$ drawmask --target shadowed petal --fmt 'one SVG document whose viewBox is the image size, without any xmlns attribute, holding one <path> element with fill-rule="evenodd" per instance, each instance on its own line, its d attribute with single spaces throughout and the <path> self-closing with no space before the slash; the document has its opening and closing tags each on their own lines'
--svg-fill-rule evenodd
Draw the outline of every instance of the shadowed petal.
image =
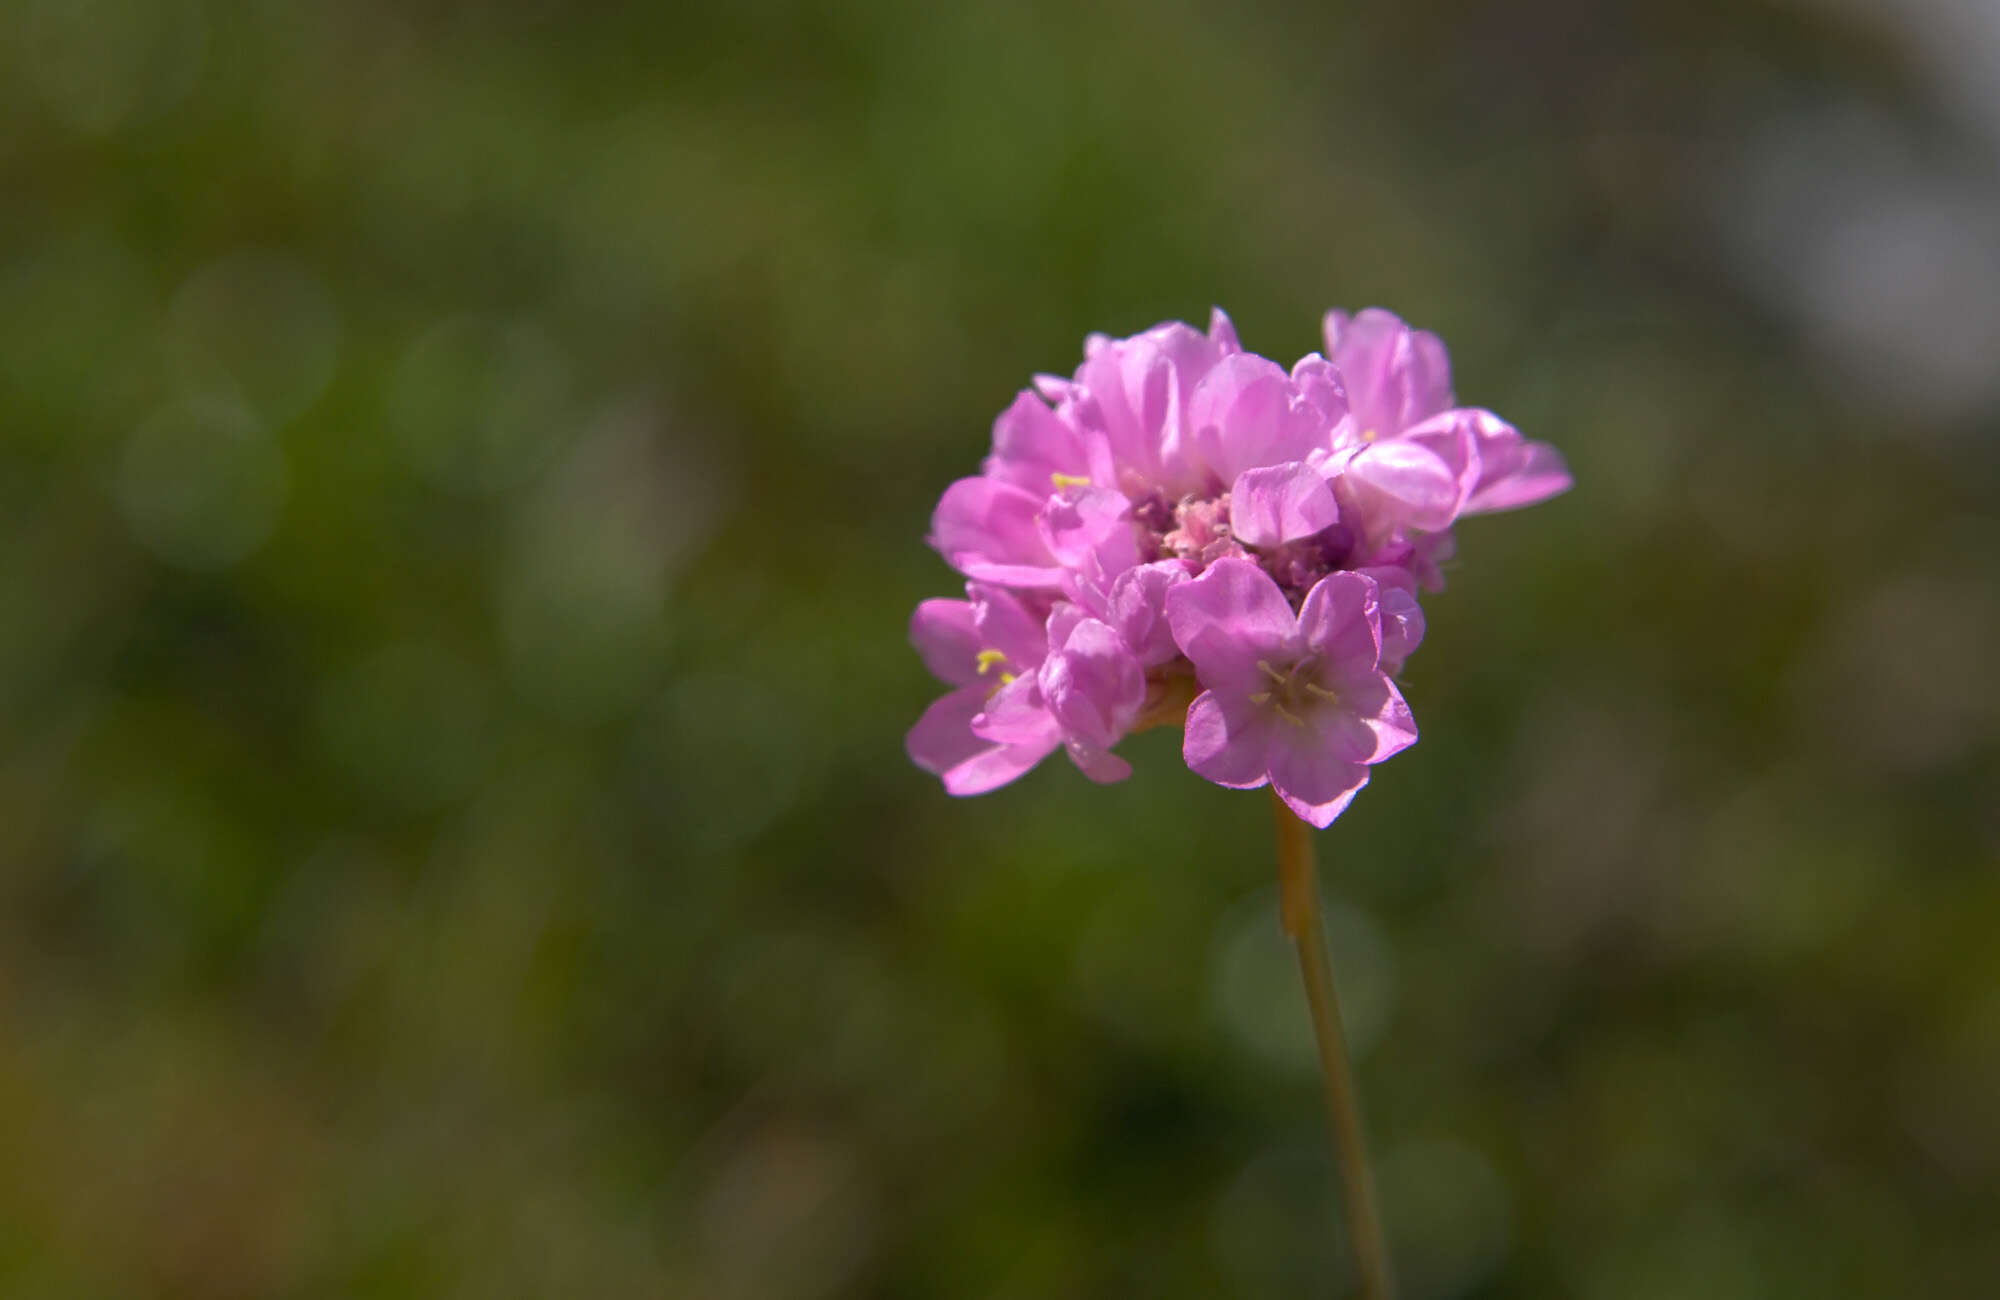
<svg viewBox="0 0 2000 1300">
<path fill-rule="evenodd" d="M 1305 459 L 1314 449 L 1331 443 L 1331 422 L 1318 407 L 1298 394 L 1285 370 L 1268 360 L 1245 352 L 1223 358 L 1194 390 L 1187 415 L 1199 456 L 1208 469 L 1226 482 L 1249 468 Z"/>
<path fill-rule="evenodd" d="M 993 424 L 993 450 L 983 465 L 985 475 L 1008 482 L 1040 496 L 1052 490 L 1055 475 L 1088 476 L 1089 466 L 1084 436 L 1065 422 L 1031 391 L 1022 391 Z"/>
<path fill-rule="evenodd" d="M 934 702 L 906 737 L 906 752 L 919 767 L 940 776 L 948 793 L 955 795 L 976 795 L 1004 785 L 1030 769 L 1057 746 L 1053 733 L 1042 743 L 1003 746 L 976 736 L 971 729 L 971 720 L 985 703 L 985 689 L 975 685 L 958 690 Z"/>
<path fill-rule="evenodd" d="M 995 479 L 979 477 L 958 480 L 946 490 L 933 516 L 930 542 L 948 562 L 971 578 L 1010 585 L 1038 587 L 1058 585 L 1061 572 L 1040 538 L 1035 519 L 1045 497 Z"/>
<path fill-rule="evenodd" d="M 1231 491 L 1231 531 L 1241 541 L 1252 546 L 1271 547 L 1311 536 L 1338 522 L 1339 512 L 1332 490 L 1321 475 L 1302 461 L 1248 470 L 1237 476 Z"/>
<path fill-rule="evenodd" d="M 1078 567 L 1094 556 L 1103 572 L 1119 573 L 1139 562 L 1136 541 L 1129 519 L 1130 503 L 1122 493 L 1107 489 L 1091 489 L 1075 494 L 1049 497 L 1036 519 L 1039 533 L 1050 554 L 1065 566 Z"/>
<path fill-rule="evenodd" d="M 971 721 L 985 706 L 985 690 L 977 686 L 967 686 L 933 701 L 906 736 L 906 752 L 918 767 L 940 776 L 954 767 L 993 747 L 993 743 L 977 736 L 971 730 Z"/>
<path fill-rule="evenodd" d="M 1115 783 L 1127 779 L 1132 773 L 1131 764 L 1119 756 L 1085 742 L 1073 738 L 1065 742 L 1065 746 L 1076 766 L 1092 781 L 1101 784 Z"/>
<path fill-rule="evenodd" d="M 1053 651 L 1041 669 L 1040 680 L 1044 699 L 1069 738 L 1099 749 L 1108 749 L 1129 730 L 1146 696 L 1144 669 L 1112 628 L 1094 619 L 1083 619 L 1070 631 L 1060 649 Z"/>
<path fill-rule="evenodd" d="M 1220 356 L 1225 356 L 1241 352 L 1242 348 L 1232 321 L 1220 307 L 1212 307 L 1208 335 L 1210 340 L 1216 345 Z"/>
<path fill-rule="evenodd" d="M 1233 788 L 1256 788 L 1266 783 L 1270 727 L 1269 720 L 1253 709 L 1226 709 L 1212 690 L 1197 697 L 1188 710 L 1184 735 L 1183 757 L 1190 769 L 1214 783 Z"/>
<path fill-rule="evenodd" d="M 1379 614 L 1379 588 L 1374 579 L 1357 572 L 1342 571 L 1330 574 L 1316 583 L 1303 600 L 1298 621 L 1302 641 L 1318 656 L 1330 680 L 1375 671 L 1380 659 L 1381 629 Z"/>
<path fill-rule="evenodd" d="M 1053 744 L 1059 735 L 1059 727 L 1047 709 L 1036 675 L 1028 673 L 1007 682 L 983 701 L 983 708 L 969 722 L 974 734 L 990 742 L 1011 745 Z"/>
<path fill-rule="evenodd" d="M 1346 466 L 1340 481 L 1349 490 L 1369 533 L 1404 526 L 1435 532 L 1449 527 L 1456 515 L 1460 497 L 1459 476 L 1441 457 L 1412 441 L 1377 441 L 1356 453 Z"/>
<path fill-rule="evenodd" d="M 1366 765 L 1345 761 L 1329 750 L 1307 743 L 1286 743 L 1282 736 L 1273 744 L 1269 758 L 1270 779 L 1278 794 L 1299 817 L 1322 829 L 1341 813 L 1370 776 Z"/>
<path fill-rule="evenodd" d="M 1143 665 L 1151 668 L 1172 661 L 1179 654 L 1164 610 L 1167 591 L 1191 577 L 1186 564 L 1177 559 L 1134 567 L 1119 576 L 1110 588 L 1108 618 Z"/>
<path fill-rule="evenodd" d="M 1217 561 L 1197 578 L 1174 586 L 1166 595 L 1167 616 L 1177 644 L 1193 664 L 1204 687 L 1236 696 L 1261 690 L 1262 675 L 1257 662 L 1281 655 L 1297 624 L 1277 584 L 1251 560 L 1230 558 Z"/>
<path fill-rule="evenodd" d="M 932 673 L 940 679 L 955 685 L 966 685 L 978 677 L 978 654 L 982 647 L 974 622 L 974 607 L 970 602 L 950 599 L 931 599 L 921 602 L 913 614 L 909 628 L 911 641 Z"/>
<path fill-rule="evenodd" d="M 981 650 L 997 650 L 1007 657 L 1000 667 L 1017 674 L 1032 669 L 1041 662 L 1046 650 L 1046 637 L 1043 620 L 1026 607 L 1017 597 L 1002 588 L 984 583 L 974 582 L 966 585 L 972 603 L 973 623 Z"/>
</svg>

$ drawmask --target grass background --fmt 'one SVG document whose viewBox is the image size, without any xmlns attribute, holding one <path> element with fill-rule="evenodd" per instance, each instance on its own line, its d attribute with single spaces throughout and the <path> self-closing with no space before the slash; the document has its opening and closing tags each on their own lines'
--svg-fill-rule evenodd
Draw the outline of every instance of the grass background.
<svg viewBox="0 0 2000 1300">
<path fill-rule="evenodd" d="M 1342 1295 L 1344 1274 L 1302 1000 L 1277 927 L 1265 804 L 1193 778 L 1164 733 L 1128 741 L 1135 779 L 1097 789 L 1059 762 L 986 799 L 953 802 L 903 759 L 900 736 L 935 690 L 904 640 L 909 609 L 954 584 L 921 541 L 935 496 L 982 455 L 990 421 L 1033 371 L 1068 371 L 1084 337 L 1230 309 L 1249 348 L 1288 359 L 1314 347 L 1325 307 L 1385 304 L 1449 340 L 1461 393 L 1567 452 L 1578 490 L 1532 513 L 1471 521 L 1406 688 L 1425 731 L 1320 842 L 1336 946 L 1400 1269 L 1411 1297 L 1977 1296 L 2000 1290 L 1999 772 L 2000 121 L 1983 10 L 1940 3 L 1190 3 L 315 4 L 10 0 L 0 28 L 0 1290 L 23 1297 L 1058 1297 Z"/>
</svg>

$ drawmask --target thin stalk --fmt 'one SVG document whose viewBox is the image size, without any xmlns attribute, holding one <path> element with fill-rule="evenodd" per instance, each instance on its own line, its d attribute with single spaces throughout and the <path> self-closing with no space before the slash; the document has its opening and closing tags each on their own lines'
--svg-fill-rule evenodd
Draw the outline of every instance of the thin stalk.
<svg viewBox="0 0 2000 1300">
<path fill-rule="evenodd" d="M 1310 827 L 1291 812 L 1273 792 L 1280 888 L 1281 923 L 1296 947 L 1316 1039 L 1350 1239 L 1363 1300 L 1393 1300 L 1393 1283 L 1370 1171 L 1356 1091 L 1352 1079 L 1328 956 L 1317 885 Z"/>
</svg>

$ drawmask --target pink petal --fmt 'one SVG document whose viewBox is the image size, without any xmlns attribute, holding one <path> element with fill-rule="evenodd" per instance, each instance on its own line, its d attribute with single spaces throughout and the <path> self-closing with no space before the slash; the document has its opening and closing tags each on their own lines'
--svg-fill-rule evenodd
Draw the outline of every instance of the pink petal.
<svg viewBox="0 0 2000 1300">
<path fill-rule="evenodd" d="M 974 622 L 974 611 L 971 602 L 948 599 L 929 599 L 919 604 L 910 621 L 910 639 L 934 676 L 956 685 L 966 685 L 978 677 L 978 654 L 982 647 Z"/>
<path fill-rule="evenodd" d="M 1392 683 L 1384 680 L 1382 684 L 1386 689 L 1384 703 L 1365 719 L 1377 740 L 1376 750 L 1368 762 L 1380 762 L 1413 745 L 1418 739 L 1418 730 L 1412 713 L 1398 688 Z"/>
<path fill-rule="evenodd" d="M 973 612 L 973 622 L 981 650 L 997 650 L 1007 657 L 1001 668 L 1017 674 L 1030 671 L 1042 661 L 1046 647 L 1045 622 L 1011 593 L 997 586 L 974 582 L 966 585 Z"/>
<path fill-rule="evenodd" d="M 1350 318 L 1339 312 L 1329 312 L 1325 320 L 1328 354 L 1346 381 L 1348 399 L 1358 431 L 1388 438 L 1449 407 L 1451 394 L 1449 363 L 1443 344 L 1433 333 L 1412 330 L 1399 318 L 1383 309 L 1369 308 Z"/>
<path fill-rule="evenodd" d="M 1056 748 L 1056 743 L 1052 740 L 1045 745 L 1008 746 L 991 749 L 945 772 L 942 778 L 947 793 L 956 796 L 973 796 L 985 793 L 1011 782 L 1031 769 Z"/>
<path fill-rule="evenodd" d="M 1425 618 L 1414 593 L 1399 586 L 1384 586 L 1380 593 L 1380 618 L 1382 637 L 1379 665 L 1383 673 L 1394 674 L 1400 672 L 1408 658 L 1421 644 L 1426 630 Z"/>
<path fill-rule="evenodd" d="M 1496 481 L 1483 482 L 1467 503 L 1466 513 L 1484 513 L 1518 508 L 1538 503 L 1567 491 L 1574 483 L 1561 454 L 1550 444 L 1524 441 L 1517 466 L 1512 473 Z"/>
<path fill-rule="evenodd" d="M 930 542 L 947 560 L 969 577 L 1008 585 L 1045 587 L 1058 585 L 1061 572 L 1038 535 L 1036 518 L 1044 498 L 1007 483 L 982 476 L 958 480 L 946 490 L 933 516 Z"/>
<path fill-rule="evenodd" d="M 1101 784 L 1114 783 L 1128 778 L 1132 772 L 1131 765 L 1121 757 L 1081 741 L 1072 739 L 1065 742 L 1065 747 L 1076 766 L 1092 781 Z"/>
<path fill-rule="evenodd" d="M 1110 587 L 1107 618 L 1144 666 L 1153 667 L 1168 663 L 1179 655 L 1165 611 L 1165 600 L 1169 589 L 1191 578 L 1187 565 L 1176 559 L 1134 567 L 1119 576 Z"/>
<path fill-rule="evenodd" d="M 984 793 L 1018 778 L 1057 746 L 1052 729 L 1044 744 L 998 745 L 974 735 L 969 722 L 984 702 L 984 688 L 975 685 L 958 690 L 934 702 L 906 737 L 906 751 L 918 766 L 941 777 L 948 793 L 964 796 Z"/>
<path fill-rule="evenodd" d="M 990 742 L 1009 745 L 1053 744 L 1060 734 L 1060 728 L 1047 708 L 1035 673 L 1017 676 L 984 699 L 983 707 L 969 723 L 974 734 Z"/>
<path fill-rule="evenodd" d="M 1182 443 L 1181 417 L 1192 389 L 1222 355 L 1219 343 L 1179 322 L 1170 322 L 1123 341 L 1095 338 L 1087 342 L 1087 359 L 1077 373 L 1077 382 L 1089 392 L 1088 408 L 1106 436 L 1115 459 L 1125 467 L 1178 491 L 1196 485 L 1175 481 L 1183 471 L 1167 453 Z"/>
<path fill-rule="evenodd" d="M 1448 352 L 1440 337 L 1431 331 L 1412 330 L 1410 335 L 1411 357 L 1410 379 L 1406 390 L 1409 404 L 1406 420 L 1413 424 L 1449 409 L 1454 402 Z"/>
<path fill-rule="evenodd" d="M 1298 618 L 1299 635 L 1307 647 L 1320 658 L 1328 675 L 1334 680 L 1374 672 L 1380 660 L 1381 636 L 1379 587 L 1373 579 L 1357 572 L 1341 571 L 1326 575 L 1306 594 Z"/>
<path fill-rule="evenodd" d="M 1324 829 L 1344 811 L 1369 780 L 1369 770 L 1365 765 L 1345 764 L 1302 749 L 1275 751 L 1272 757 L 1271 778 L 1274 788 L 1293 813 L 1317 828 Z"/>
<path fill-rule="evenodd" d="M 1448 411 L 1405 430 L 1399 440 L 1422 447 L 1437 456 L 1451 471 L 1457 487 L 1457 498 L 1452 509 L 1454 516 L 1462 510 L 1481 480 L 1483 470 L 1482 445 L 1470 411 Z"/>
<path fill-rule="evenodd" d="M 1305 459 L 1316 447 L 1331 442 L 1331 424 L 1319 409 L 1299 395 L 1285 370 L 1268 360 L 1245 352 L 1223 358 L 1193 391 L 1187 420 L 1194 433 L 1196 451 L 1208 470 L 1227 482 L 1247 468 Z"/>
<path fill-rule="evenodd" d="M 1290 377 L 1295 389 L 1318 409 L 1329 425 L 1338 424 L 1348 413 L 1348 400 L 1344 384 L 1337 367 L 1316 352 L 1302 358 L 1293 366 Z"/>
<path fill-rule="evenodd" d="M 1041 497 L 1054 488 L 1054 475 L 1088 476 L 1088 460 L 1082 434 L 1064 421 L 1032 392 L 1022 391 L 993 425 L 993 451 L 983 466 L 986 475 L 1007 481 Z"/>
<path fill-rule="evenodd" d="M 1353 316 L 1344 310 L 1330 309 L 1324 314 L 1322 324 L 1326 355 L 1331 358 L 1338 355 L 1342 341 Z"/>
<path fill-rule="evenodd" d="M 1212 307 L 1208 334 L 1210 339 L 1217 347 L 1221 356 L 1242 352 L 1242 348 L 1232 321 L 1220 307 Z"/>
<path fill-rule="evenodd" d="M 1080 566 L 1095 553 L 1106 572 L 1119 572 L 1138 562 L 1136 538 L 1129 522 L 1130 503 L 1120 491 L 1095 488 L 1072 494 L 1052 496 L 1044 504 L 1037 518 L 1038 533 L 1049 553 L 1066 566 Z"/>
<path fill-rule="evenodd" d="M 913 762 L 923 769 L 939 776 L 993 747 L 992 743 L 975 735 L 971 729 L 971 721 L 985 706 L 985 689 L 976 685 L 961 688 L 933 701 L 906 736 L 906 751 Z"/>
<path fill-rule="evenodd" d="M 1203 687 L 1233 695 L 1247 695 L 1262 689 L 1258 661 L 1281 656 L 1297 624 L 1281 590 L 1261 568 L 1247 559 L 1226 558 L 1215 562 L 1201 576 L 1173 587 L 1166 595 L 1167 616 L 1177 644 L 1194 665 Z"/>
<path fill-rule="evenodd" d="M 1184 729 L 1184 758 L 1190 769 L 1212 782 L 1232 788 L 1256 788 L 1266 783 L 1271 723 L 1256 710 L 1239 706 L 1232 717 L 1212 690 L 1199 695 L 1189 707 Z"/>
<path fill-rule="evenodd" d="M 1231 492 L 1231 530 L 1239 540 L 1253 546 L 1272 547 L 1314 535 L 1338 521 L 1339 511 L 1332 491 L 1320 474 L 1302 461 L 1246 471 L 1236 477 Z"/>
<path fill-rule="evenodd" d="M 1093 618 L 1077 622 L 1060 647 L 1052 653 L 1039 672 L 1043 697 L 1068 738 L 1102 749 L 1111 747 L 1128 731 L 1145 699 L 1146 689 L 1145 671 L 1114 630 Z"/>
<path fill-rule="evenodd" d="M 1360 451 L 1348 463 L 1340 481 L 1351 491 L 1371 535 L 1379 528 L 1410 527 L 1437 532 L 1451 525 L 1459 503 L 1459 478 L 1445 461 L 1427 449 L 1405 441 L 1390 440 L 1373 443 Z"/>
</svg>

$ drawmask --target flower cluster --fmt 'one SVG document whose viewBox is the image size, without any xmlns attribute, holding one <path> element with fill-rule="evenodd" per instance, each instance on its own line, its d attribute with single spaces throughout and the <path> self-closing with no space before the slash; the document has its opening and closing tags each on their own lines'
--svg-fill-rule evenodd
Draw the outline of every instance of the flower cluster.
<svg viewBox="0 0 2000 1300">
<path fill-rule="evenodd" d="M 1416 741 L 1412 715 L 1392 679 L 1425 632 L 1417 591 L 1438 589 L 1458 517 L 1532 504 L 1565 490 L 1571 481 L 1559 454 L 1482 409 L 1455 407 L 1443 343 L 1383 310 L 1325 316 L 1325 349 L 1286 369 L 1241 348 L 1228 317 L 1216 310 L 1206 334 L 1176 321 L 1124 340 L 1092 335 L 1073 379 L 1041 376 L 998 417 L 981 475 L 953 483 L 936 508 L 929 542 L 967 579 L 966 600 L 925 600 L 912 617 L 911 638 L 934 674 L 957 688 L 933 704 L 908 735 L 909 755 L 957 795 L 980 794 L 1014 779 L 1060 746 L 1092 780 L 1120 780 L 1131 768 L 1111 750 L 1125 734 L 1157 724 L 1182 724 L 1187 765 L 1208 780 L 1239 789 L 1270 784 L 1297 815 L 1324 828 L 1367 781 L 1370 767 Z"/>
</svg>

